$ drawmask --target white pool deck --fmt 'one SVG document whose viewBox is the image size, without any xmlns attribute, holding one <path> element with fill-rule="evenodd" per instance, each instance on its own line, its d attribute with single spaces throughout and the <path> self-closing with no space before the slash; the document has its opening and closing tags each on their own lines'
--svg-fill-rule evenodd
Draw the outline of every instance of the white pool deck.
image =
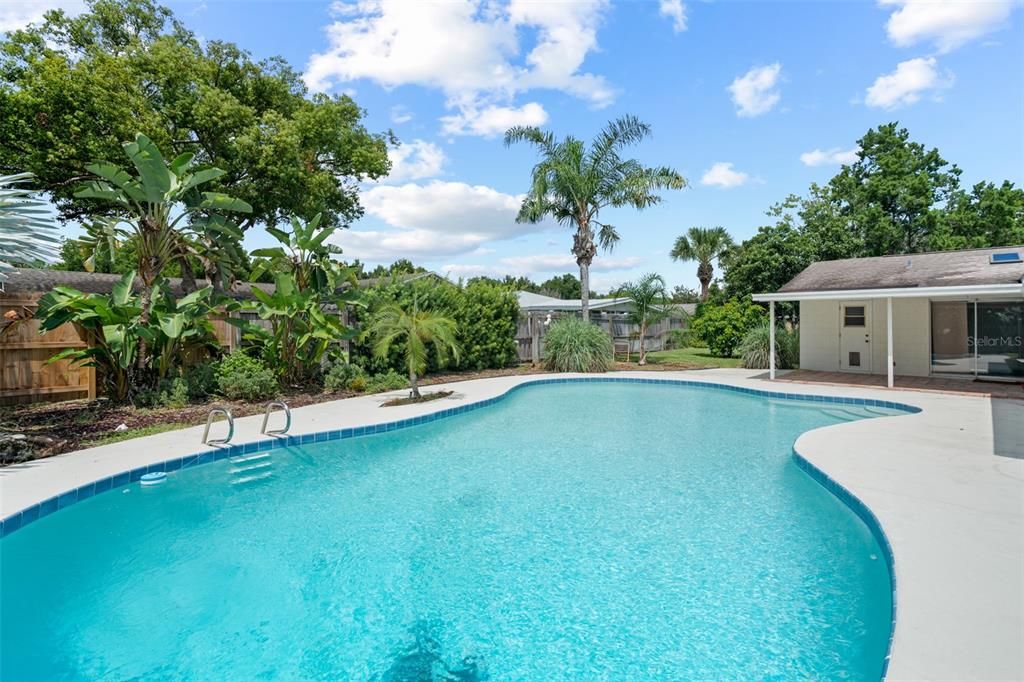
<svg viewBox="0 0 1024 682">
<path fill-rule="evenodd" d="M 721 369 L 683 372 L 618 372 L 614 376 L 705 381 L 792 393 L 874 398 L 918 406 L 923 412 L 840 424 L 807 432 L 794 445 L 802 455 L 866 504 L 878 518 L 894 552 L 897 590 L 897 619 L 887 680 L 1024 680 L 1024 401 L 886 389 L 771 383 L 746 370 Z M 0 469 L 0 519 L 67 490 L 129 469 L 201 451 L 202 427 L 192 427 Z M 518 384 L 549 375 L 524 375 L 459 382 L 427 390 L 452 389 L 454 396 L 430 403 L 381 409 L 380 402 L 401 392 L 340 400 L 294 409 L 292 435 L 405 419 L 497 396 Z M 237 419 L 234 444 L 260 439 L 261 415 Z"/>
</svg>

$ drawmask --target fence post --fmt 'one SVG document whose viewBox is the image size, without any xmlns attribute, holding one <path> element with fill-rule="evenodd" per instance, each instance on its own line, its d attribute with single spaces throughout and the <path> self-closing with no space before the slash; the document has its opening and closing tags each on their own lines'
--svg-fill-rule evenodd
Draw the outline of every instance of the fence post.
<svg viewBox="0 0 1024 682">
<path fill-rule="evenodd" d="M 534 312 L 530 312 L 528 317 L 531 334 L 531 354 L 532 364 L 535 366 L 539 365 L 540 359 L 539 340 L 540 338 L 536 315 Z"/>
</svg>

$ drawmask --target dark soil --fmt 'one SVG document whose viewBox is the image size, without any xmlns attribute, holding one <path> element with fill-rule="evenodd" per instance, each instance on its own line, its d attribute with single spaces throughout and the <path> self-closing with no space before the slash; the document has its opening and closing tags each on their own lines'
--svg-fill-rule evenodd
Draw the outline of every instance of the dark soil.
<svg viewBox="0 0 1024 682">
<path fill-rule="evenodd" d="M 382 407 L 398 406 L 423 403 L 448 397 L 454 394 L 454 391 L 437 391 L 439 392 L 426 393 L 417 398 L 411 397 L 391 399 L 381 404 Z"/>
</svg>

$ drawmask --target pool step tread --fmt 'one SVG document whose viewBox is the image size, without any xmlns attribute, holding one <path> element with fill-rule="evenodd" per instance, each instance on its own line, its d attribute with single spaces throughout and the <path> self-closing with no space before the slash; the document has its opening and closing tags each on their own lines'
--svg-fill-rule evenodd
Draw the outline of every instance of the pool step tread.
<svg viewBox="0 0 1024 682">
<path fill-rule="evenodd" d="M 263 461 L 257 461 L 250 463 L 245 463 L 239 466 L 236 466 L 230 470 L 230 473 L 235 475 L 253 471 L 261 470 L 269 468 L 273 466 L 273 462 L 269 460 L 265 460 Z"/>
<path fill-rule="evenodd" d="M 235 478 L 231 481 L 231 485 L 236 486 L 268 479 L 274 475 L 274 471 L 268 471 L 248 476 Z"/>
<path fill-rule="evenodd" d="M 271 456 L 269 452 L 259 452 L 261 453 L 256 453 L 241 455 L 229 458 L 229 461 L 233 464 L 240 464 L 262 460 L 269 460 Z"/>
</svg>

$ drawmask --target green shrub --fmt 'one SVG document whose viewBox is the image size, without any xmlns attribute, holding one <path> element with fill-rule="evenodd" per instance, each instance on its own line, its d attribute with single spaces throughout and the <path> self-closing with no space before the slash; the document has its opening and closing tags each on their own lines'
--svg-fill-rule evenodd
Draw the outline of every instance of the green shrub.
<svg viewBox="0 0 1024 682">
<path fill-rule="evenodd" d="M 240 351 L 235 351 L 219 362 L 216 371 L 218 389 L 221 394 L 230 399 L 256 400 L 269 397 L 275 394 L 278 389 L 278 385 L 274 373 L 260 362 Z"/>
<path fill-rule="evenodd" d="M 769 362 L 770 331 L 768 321 L 764 321 L 748 331 L 739 345 L 738 351 L 742 359 L 742 366 L 751 369 L 768 369 Z M 783 327 L 776 326 L 776 340 L 775 338 L 776 367 L 780 369 L 790 369 L 797 366 L 799 358 L 799 342 L 797 333 L 788 331 Z"/>
<path fill-rule="evenodd" d="M 706 344 L 712 354 L 721 357 L 732 357 L 740 343 L 748 332 L 764 319 L 765 311 L 759 306 L 751 302 L 734 299 L 721 304 L 706 304 L 699 307 L 691 326 L 692 335 Z"/>
<path fill-rule="evenodd" d="M 347 389 L 357 392 L 363 392 L 367 390 L 369 384 L 367 376 L 363 373 L 351 379 L 347 385 Z"/>
<path fill-rule="evenodd" d="M 609 370 L 613 363 L 611 337 L 599 327 L 574 316 L 568 316 L 553 322 L 544 337 L 545 363 L 548 369 L 565 372 L 603 372 Z"/>
<path fill-rule="evenodd" d="M 187 387 L 188 399 L 193 402 L 200 402 L 216 392 L 218 388 L 216 369 L 216 363 L 207 361 L 187 367 L 183 373 L 182 377 Z"/>
<path fill-rule="evenodd" d="M 179 408 L 183 408 L 187 406 L 189 402 L 189 395 L 187 382 L 182 378 L 176 378 L 164 383 L 166 387 L 160 392 L 159 403 L 162 407 Z"/>
<path fill-rule="evenodd" d="M 409 386 L 409 382 L 408 378 L 392 370 L 386 372 L 374 375 L 367 383 L 365 390 L 369 393 L 377 393 L 405 388 Z"/>
<path fill-rule="evenodd" d="M 693 345 L 692 333 L 690 329 L 672 329 L 666 334 L 665 343 L 665 350 L 686 348 Z"/>
<path fill-rule="evenodd" d="M 362 385 L 365 389 L 366 382 L 365 371 L 357 365 L 352 364 L 343 360 L 339 360 L 332 365 L 324 377 L 324 387 L 326 391 L 334 392 L 347 389 L 352 390 L 360 390 L 352 386 L 356 380 L 362 380 Z"/>
</svg>

